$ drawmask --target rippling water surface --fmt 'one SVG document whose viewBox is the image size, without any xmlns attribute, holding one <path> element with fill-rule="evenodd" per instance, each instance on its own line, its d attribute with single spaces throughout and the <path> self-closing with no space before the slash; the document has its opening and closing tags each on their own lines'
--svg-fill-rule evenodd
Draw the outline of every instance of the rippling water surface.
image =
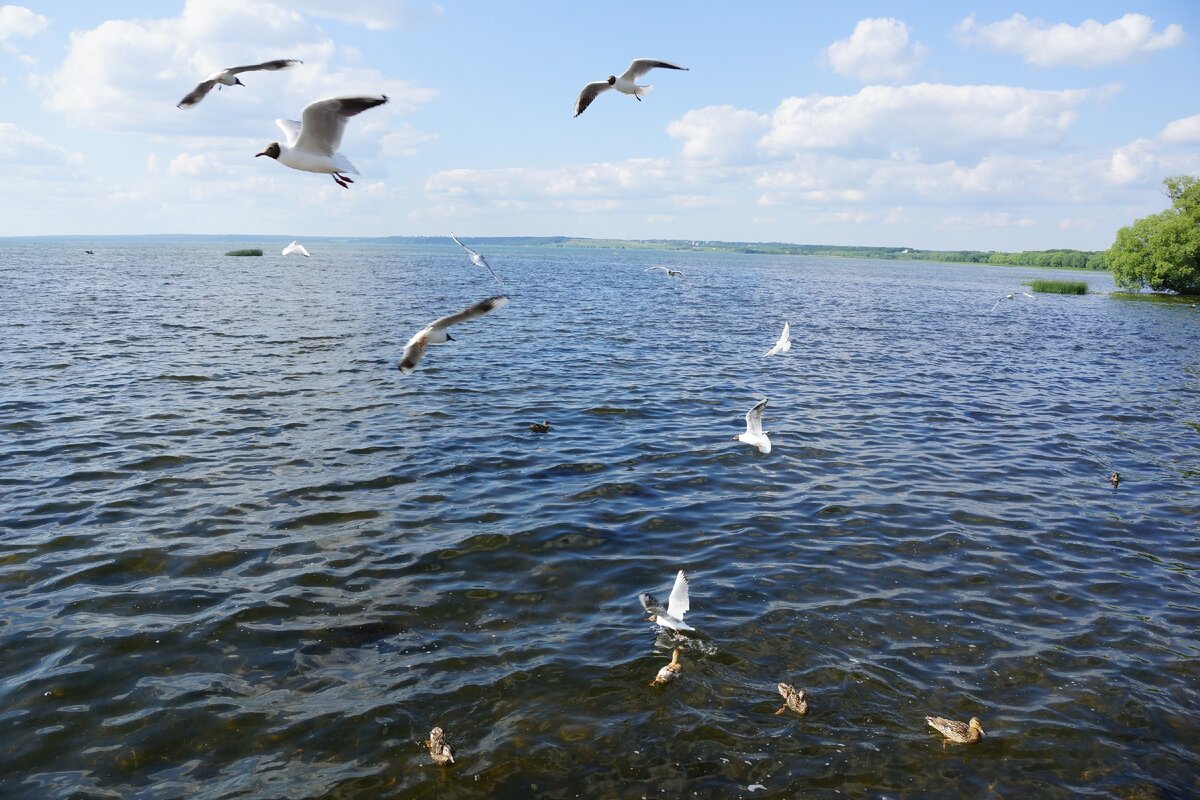
<svg viewBox="0 0 1200 800">
<path fill-rule="evenodd" d="M 402 377 L 394 362 L 415 329 L 500 289 L 453 248 L 310 241 L 311 258 L 227 258 L 237 241 L 6 241 L 0 247 L 0 797 L 13 798 L 739 797 L 1185 797 L 1200 794 L 1200 597 L 1200 308 L 1113 298 L 1108 275 L 1084 275 L 1094 294 L 991 304 L 1036 270 L 740 255 L 485 248 L 513 302 L 430 351 L 416 373 Z M 685 643 L 682 679 L 662 690 L 647 685 L 671 651 L 637 604 L 640 590 L 664 595 L 679 568 L 691 575 L 693 638 Z M 984 742 L 946 748 L 922 720 L 926 714 L 983 719 Z M 731 440 L 758 396 L 768 397 L 769 456 Z M 421 743 L 435 723 L 447 730 L 459 763 L 436 768 Z M 775 715 L 781 679 L 810 692 L 809 716 Z M 763 360 L 786 318 L 792 325 L 792 352 Z M 687 272 L 683 280 L 643 270 L 659 262 Z M 545 418 L 554 430 L 543 436 L 527 427 Z"/>
</svg>

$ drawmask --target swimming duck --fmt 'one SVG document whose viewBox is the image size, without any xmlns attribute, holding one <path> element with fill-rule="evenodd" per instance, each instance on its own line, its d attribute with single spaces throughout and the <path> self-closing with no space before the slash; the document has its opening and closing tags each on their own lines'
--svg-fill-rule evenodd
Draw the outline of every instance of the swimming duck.
<svg viewBox="0 0 1200 800">
<path fill-rule="evenodd" d="M 800 715 L 806 715 L 809 709 L 808 704 L 804 690 L 798 690 L 791 685 L 780 682 L 777 687 L 780 694 L 786 703 L 775 713 L 779 715 L 783 714 L 786 710 L 790 709 Z"/>
<path fill-rule="evenodd" d="M 1118 472 L 1114 471 L 1109 478 L 1110 482 L 1114 488 L 1118 487 L 1121 479 Z"/>
<path fill-rule="evenodd" d="M 673 681 L 678 677 L 682 670 L 682 666 L 679 660 L 679 648 L 674 648 L 671 662 L 660 669 L 655 678 L 650 684 L 650 686 L 661 686 Z"/>
<path fill-rule="evenodd" d="M 927 724 L 944 735 L 946 741 L 963 744 L 971 744 L 979 742 L 984 733 L 981 723 L 978 718 L 972 717 L 968 723 L 937 717 L 925 717 Z"/>
<path fill-rule="evenodd" d="M 531 432 L 540 433 L 545 433 L 550 431 L 551 427 L 550 423 L 546 420 L 541 423 L 531 423 L 530 428 Z"/>
<path fill-rule="evenodd" d="M 429 748 L 431 757 L 435 763 L 442 765 L 449 763 L 454 763 L 454 753 L 452 748 L 447 741 L 443 730 L 439 727 L 434 727 L 430 733 L 430 739 L 425 743 Z"/>
</svg>

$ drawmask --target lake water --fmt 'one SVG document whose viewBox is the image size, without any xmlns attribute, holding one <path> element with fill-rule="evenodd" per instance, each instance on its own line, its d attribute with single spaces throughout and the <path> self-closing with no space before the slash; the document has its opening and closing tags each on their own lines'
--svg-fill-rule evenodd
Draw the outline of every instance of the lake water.
<svg viewBox="0 0 1200 800">
<path fill-rule="evenodd" d="M 1110 297 L 1111 278 L 1010 268 L 747 255 L 481 247 L 507 284 L 500 288 L 453 247 L 306 240 L 312 259 L 276 256 L 287 240 L 267 241 L 265 258 L 224 257 L 244 240 L 0 241 L 0 796 L 6 799 L 841 797 L 1169 798 L 1200 795 L 1200 308 Z M 664 597 L 677 569 L 690 574 L 693 601 L 680 681 L 659 690 L 647 685 L 671 652 L 636 600 L 642 590 Z M 394 367 L 405 342 L 420 326 L 503 289 L 512 303 L 459 329 L 406 377 Z M 1037 275 L 1086 279 L 1094 293 L 992 303 Z M 987 735 L 979 745 L 943 747 L 924 715 L 981 718 Z M 759 396 L 775 450 L 767 456 L 731 439 Z M 458 763 L 434 767 L 421 743 L 435 724 L 446 729 Z M 808 690 L 810 714 L 776 716 L 779 680 Z M 763 360 L 787 318 L 793 350 Z M 643 270 L 657 263 L 686 271 L 682 280 Z"/>
</svg>

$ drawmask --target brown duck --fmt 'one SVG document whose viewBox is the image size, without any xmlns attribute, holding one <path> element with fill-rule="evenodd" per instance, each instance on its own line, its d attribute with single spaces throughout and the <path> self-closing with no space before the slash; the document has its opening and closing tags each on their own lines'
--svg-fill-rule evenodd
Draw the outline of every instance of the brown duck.
<svg viewBox="0 0 1200 800">
<path fill-rule="evenodd" d="M 807 715 L 809 708 L 805 691 L 803 690 L 797 690 L 794 686 L 780 682 L 777 687 L 780 694 L 784 700 L 784 704 L 775 714 L 780 715 L 789 709 L 800 715 Z"/>
<path fill-rule="evenodd" d="M 966 723 L 938 717 L 925 717 L 926 722 L 945 737 L 945 741 L 962 744 L 973 744 L 979 742 L 984 734 L 980 719 L 973 717 Z"/>
<path fill-rule="evenodd" d="M 672 659 L 670 663 L 660 668 L 655 678 L 650 684 L 650 686 L 662 686 L 677 679 L 682 670 L 682 666 L 679 660 L 679 648 L 675 648 L 673 652 Z"/>
<path fill-rule="evenodd" d="M 442 765 L 454 763 L 454 753 L 452 748 L 446 739 L 443 729 L 439 727 L 434 727 L 430 733 L 430 739 L 425 743 L 429 748 L 431 757 L 435 763 Z"/>
<path fill-rule="evenodd" d="M 550 431 L 551 427 L 550 423 L 547 420 L 540 423 L 532 423 L 530 426 L 530 431 L 537 433 L 546 433 Z"/>
</svg>

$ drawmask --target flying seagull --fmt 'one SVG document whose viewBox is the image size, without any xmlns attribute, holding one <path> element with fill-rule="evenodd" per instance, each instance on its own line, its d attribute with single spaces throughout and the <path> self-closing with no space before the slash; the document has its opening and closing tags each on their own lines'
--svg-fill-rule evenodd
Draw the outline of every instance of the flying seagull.
<svg viewBox="0 0 1200 800">
<path fill-rule="evenodd" d="M 468 254 L 473 265 L 486 268 L 495 280 L 499 283 L 503 283 L 492 269 L 486 260 L 485 257 L 465 245 L 455 237 L 452 231 L 451 236 L 452 240 L 465 250 Z"/>
<path fill-rule="evenodd" d="M 653 266 L 643 271 L 647 272 L 655 270 L 662 270 L 666 273 L 668 277 L 680 277 L 684 276 L 683 271 L 673 270 L 663 266 Z"/>
<path fill-rule="evenodd" d="M 435 320 L 416 333 L 407 343 L 398 367 L 403 374 L 409 374 L 414 370 L 420 361 L 427 345 L 445 343 L 454 339 L 444 330 L 453 325 L 477 318 L 505 305 L 510 299 L 505 296 L 495 296 L 486 299 L 460 312 Z"/>
<path fill-rule="evenodd" d="M 762 418 L 764 410 L 767 404 L 767 400 L 763 399 L 746 414 L 746 431 L 731 438 L 755 446 L 760 452 L 765 454 L 771 452 L 771 444 L 766 431 L 762 431 Z"/>
<path fill-rule="evenodd" d="M 1030 299 L 1036 299 L 1035 295 L 1023 292 L 1017 292 L 1015 293 L 1010 293 L 998 299 L 990 311 L 994 311 L 1004 300 L 1015 300 L 1015 295 L 1021 295 Z"/>
<path fill-rule="evenodd" d="M 200 83 L 177 104 L 177 108 L 186 109 L 199 103 L 211 90 L 215 86 L 245 86 L 236 75 L 252 71 L 275 71 L 287 68 L 303 62 L 293 59 L 280 59 L 253 65 L 231 67 L 213 73 Z"/>
<path fill-rule="evenodd" d="M 310 255 L 306 248 L 298 243 L 297 241 L 294 241 L 282 250 L 282 255 L 286 256 L 293 253 L 297 253 L 306 257 L 309 257 Z"/>
<path fill-rule="evenodd" d="M 342 173 L 360 174 L 353 164 L 342 154 L 337 151 L 349 118 L 371 108 L 384 104 L 389 100 L 386 96 L 356 96 L 332 98 L 311 103 L 302 111 L 302 122 L 278 119 L 274 120 L 287 137 L 284 144 L 273 142 L 255 156 L 268 156 L 293 169 L 317 173 L 331 174 L 336 183 L 346 189 L 354 181 Z"/>
<path fill-rule="evenodd" d="M 649 621 L 657 622 L 660 627 L 676 630 L 696 630 L 683 622 L 682 618 L 690 608 L 688 584 L 684 571 L 680 570 L 677 575 L 665 609 L 650 593 L 640 593 L 639 599 L 646 612 L 650 614 Z"/>
<path fill-rule="evenodd" d="M 635 84 L 637 80 L 654 68 L 662 68 L 687 71 L 687 68 L 656 59 L 640 58 L 632 61 L 627 70 L 620 77 L 610 75 L 606 80 L 589 83 L 583 88 L 576 102 L 574 116 L 579 116 L 596 98 L 601 93 L 613 87 L 624 94 L 633 96 L 640 101 L 641 96 L 649 92 L 652 87 Z"/>
<path fill-rule="evenodd" d="M 790 334 L 790 325 L 785 321 L 781 336 L 772 348 L 764 354 L 764 357 L 772 356 L 781 352 L 785 352 L 791 349 Z"/>
</svg>

